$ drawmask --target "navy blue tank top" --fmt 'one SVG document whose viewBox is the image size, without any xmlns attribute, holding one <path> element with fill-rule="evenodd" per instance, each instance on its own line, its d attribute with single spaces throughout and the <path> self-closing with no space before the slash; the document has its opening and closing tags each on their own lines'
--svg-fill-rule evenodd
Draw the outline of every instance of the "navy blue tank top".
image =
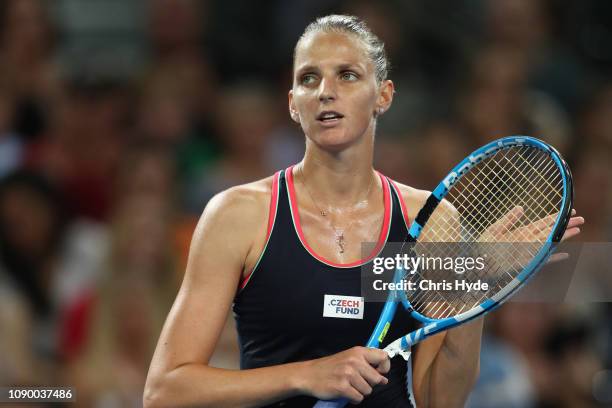
<svg viewBox="0 0 612 408">
<path fill-rule="evenodd" d="M 349 264 L 336 264 L 321 257 L 310 248 L 301 229 L 291 167 L 274 175 L 266 245 L 252 272 L 242 283 L 233 305 L 239 339 L 241 368 L 248 369 L 314 359 L 330 355 L 358 345 L 365 345 L 378 319 L 384 302 L 368 302 L 363 305 L 363 318 L 324 317 L 325 295 L 361 297 L 361 268 L 372 267 L 372 258 L 382 252 L 387 242 L 403 242 L 407 234 L 408 218 L 400 193 L 389 179 L 380 175 L 383 187 L 385 212 L 378 242 L 369 258 Z M 409 395 L 409 367 L 400 356 L 392 359 L 388 385 L 375 387 L 372 393 L 358 407 L 411 407 Z M 416 329 L 417 323 L 400 308 L 386 337 L 387 342 Z M 311 407 L 317 400 L 304 395 L 273 404 L 268 407 Z"/>
</svg>

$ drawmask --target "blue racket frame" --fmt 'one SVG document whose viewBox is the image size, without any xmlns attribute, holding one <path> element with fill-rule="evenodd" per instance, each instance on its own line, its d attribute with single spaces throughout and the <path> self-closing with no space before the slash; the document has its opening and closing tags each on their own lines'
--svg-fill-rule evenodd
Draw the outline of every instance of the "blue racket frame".
<svg viewBox="0 0 612 408">
<path fill-rule="evenodd" d="M 573 200 L 573 185 L 571 172 L 567 164 L 553 147 L 536 138 L 528 136 L 509 136 L 489 143 L 476 150 L 454 167 L 432 192 L 410 227 L 406 242 L 416 242 L 425 224 L 437 206 L 448 193 L 453 185 L 459 181 L 473 166 L 503 149 L 518 146 L 531 146 L 539 149 L 550 155 L 561 173 L 563 186 L 563 206 L 556 219 L 552 232 L 543 246 L 532 260 L 517 277 L 502 290 L 476 307 L 459 315 L 443 319 L 431 319 L 415 311 L 403 291 L 394 291 L 390 293 L 373 332 L 366 346 L 373 348 L 379 348 L 384 339 L 396 312 L 400 302 L 412 317 L 426 325 L 390 343 L 384 350 L 392 357 L 400 353 L 408 361 L 411 346 L 428 337 L 476 318 L 498 307 L 530 279 L 539 268 L 549 257 L 562 237 L 570 218 Z M 331 401 L 318 401 L 314 408 L 340 408 L 349 403 L 345 398 Z M 402 268 L 395 271 L 394 281 L 398 283 L 404 274 Z"/>
</svg>

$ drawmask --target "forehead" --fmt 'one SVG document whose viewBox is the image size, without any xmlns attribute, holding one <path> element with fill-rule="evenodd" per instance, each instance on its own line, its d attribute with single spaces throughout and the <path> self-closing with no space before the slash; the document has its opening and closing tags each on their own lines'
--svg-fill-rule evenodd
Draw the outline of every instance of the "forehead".
<svg viewBox="0 0 612 408">
<path fill-rule="evenodd" d="M 307 35 L 297 44 L 294 65 L 296 71 L 305 66 L 318 66 L 348 64 L 352 64 L 359 65 L 366 69 L 372 68 L 373 64 L 371 60 L 368 56 L 366 46 L 364 42 L 354 35 L 348 33 L 336 32 L 328 32 L 318 31 Z"/>
</svg>

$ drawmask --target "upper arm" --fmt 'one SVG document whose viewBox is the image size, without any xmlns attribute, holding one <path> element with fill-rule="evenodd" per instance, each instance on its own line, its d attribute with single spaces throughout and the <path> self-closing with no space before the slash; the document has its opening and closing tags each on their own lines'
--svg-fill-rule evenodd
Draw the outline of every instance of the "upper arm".
<svg viewBox="0 0 612 408">
<path fill-rule="evenodd" d="M 151 365 L 150 376 L 160 375 L 188 363 L 208 363 L 225 322 L 242 275 L 246 259 L 265 221 L 265 200 L 261 199 L 262 195 L 242 188 L 234 188 L 215 196 L 206 207 L 194 232 L 185 274 L 182 285 L 162 331 Z"/>
<path fill-rule="evenodd" d="M 413 371 L 413 390 L 415 399 L 419 405 L 427 406 L 431 371 L 434 362 L 443 345 L 446 334 L 446 332 L 442 332 L 427 339 L 418 344 L 413 351 L 412 367 Z M 429 191 L 415 189 L 398 183 L 399 188 L 405 203 L 410 219 L 414 220 L 430 194 Z M 437 210 L 439 216 L 453 224 L 458 220 L 456 210 L 448 201 L 443 200 L 440 204 Z M 455 234 L 447 234 L 443 238 L 437 234 L 425 239 L 428 241 L 450 241 L 455 240 Z M 454 226 L 450 230 L 459 231 Z"/>
<path fill-rule="evenodd" d="M 452 204 L 447 200 L 443 199 L 438 206 L 430 218 L 431 225 L 437 224 L 438 228 L 435 228 L 436 233 L 432 235 L 432 231 L 427 231 L 427 226 L 421 234 L 421 238 L 428 242 L 447 242 L 456 241 L 460 238 L 459 219 L 458 212 Z M 431 193 L 430 191 L 413 188 L 399 183 L 395 183 L 398 187 L 403 199 L 410 220 L 414 220 L 422 207 Z M 443 221 L 444 225 L 440 225 Z"/>
</svg>

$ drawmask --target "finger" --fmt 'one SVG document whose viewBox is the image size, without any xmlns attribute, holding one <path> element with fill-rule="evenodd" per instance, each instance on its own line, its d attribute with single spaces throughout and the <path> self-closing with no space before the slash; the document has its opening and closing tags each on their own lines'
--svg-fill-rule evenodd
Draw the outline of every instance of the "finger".
<svg viewBox="0 0 612 408">
<path fill-rule="evenodd" d="M 580 233 L 580 229 L 575 227 L 579 227 L 585 223 L 585 219 L 582 217 L 573 217 L 568 221 L 568 225 L 566 227 L 566 231 L 564 232 L 564 236 L 562 240 L 571 238 L 579 233 Z M 568 234 L 569 229 L 570 230 L 572 231 Z"/>
<path fill-rule="evenodd" d="M 555 223 L 558 213 L 554 213 L 539 220 L 529 225 L 530 226 L 538 229 L 542 229 L 546 227 L 551 226 Z M 574 217 L 576 211 L 572 209 L 572 216 L 568 223 L 568 228 L 584 224 L 585 220 L 582 216 Z"/>
<path fill-rule="evenodd" d="M 564 241 L 576 236 L 581 232 L 580 228 L 576 227 L 574 227 L 566 230 L 561 240 L 562 241 Z"/>
<path fill-rule="evenodd" d="M 557 217 L 558 213 L 554 213 L 556 214 L 551 214 L 540 219 L 534 222 L 529 224 L 524 227 L 531 231 L 535 233 L 539 232 L 543 230 L 549 230 L 554 224 Z"/>
<path fill-rule="evenodd" d="M 538 222 L 526 225 L 522 227 L 516 229 L 510 234 L 506 236 L 510 241 L 525 242 L 541 242 L 547 238 L 552 228 L 552 224 L 546 226 L 540 219 Z"/>
<path fill-rule="evenodd" d="M 547 263 L 551 264 L 565 260 L 569 258 L 569 254 L 567 253 L 556 253 L 552 255 L 551 255 L 548 260 Z"/>
<path fill-rule="evenodd" d="M 570 228 L 579 226 L 584 224 L 585 223 L 585 219 L 582 217 L 571 217 L 569 221 L 567 226 L 568 230 Z"/>
<path fill-rule="evenodd" d="M 351 404 L 358 404 L 362 402 L 364 398 L 364 396 L 357 390 L 351 385 L 349 385 L 346 390 L 344 390 L 342 395 L 343 397 L 348 399 Z"/>
<path fill-rule="evenodd" d="M 385 351 L 378 349 L 366 349 L 363 355 L 368 363 L 372 366 L 376 367 L 386 360 L 389 360 L 389 356 Z"/>
<path fill-rule="evenodd" d="M 516 206 L 501 218 L 492 225 L 489 230 L 493 235 L 504 233 L 512 229 L 512 228 L 520 219 L 523 216 L 524 212 L 523 208 L 520 206 Z"/>
<path fill-rule="evenodd" d="M 360 366 L 358 369 L 361 376 L 369 385 L 373 387 L 380 384 L 388 384 L 388 379 L 382 375 L 373 367 L 367 364 L 363 364 L 363 366 Z"/>
<path fill-rule="evenodd" d="M 390 360 L 388 357 L 387 359 L 383 360 L 383 362 L 377 366 L 375 367 L 378 372 L 382 374 L 385 374 L 389 372 L 390 370 L 391 365 Z"/>
<path fill-rule="evenodd" d="M 531 237 L 531 240 L 540 241 L 547 238 L 551 228 L 556 220 L 557 214 L 552 214 L 550 215 L 514 231 L 517 233 L 521 233 L 524 241 L 527 237 Z M 584 224 L 585 221 L 583 217 L 571 217 L 566 228 L 567 230 Z"/>
<path fill-rule="evenodd" d="M 356 375 L 350 378 L 350 380 L 351 386 L 359 392 L 363 397 L 370 395 L 372 391 L 372 387 L 364 378 L 359 375 Z"/>
<path fill-rule="evenodd" d="M 576 211 L 577 210 L 573 209 L 571 211 L 571 216 L 572 216 L 576 215 Z"/>
</svg>

